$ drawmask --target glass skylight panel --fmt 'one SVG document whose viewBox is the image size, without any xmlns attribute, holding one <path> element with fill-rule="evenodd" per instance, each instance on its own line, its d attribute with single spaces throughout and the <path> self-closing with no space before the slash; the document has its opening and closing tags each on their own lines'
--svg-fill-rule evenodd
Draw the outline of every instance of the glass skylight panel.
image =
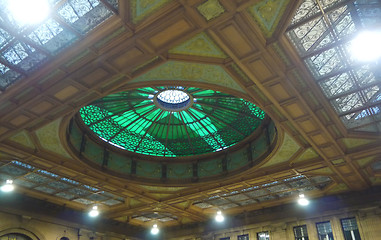
<svg viewBox="0 0 381 240">
<path fill-rule="evenodd" d="M 73 200 L 71 199 L 75 198 L 75 195 L 65 192 L 58 192 L 60 193 L 56 193 L 55 196 L 69 200 Z"/>
<path fill-rule="evenodd" d="M 68 0 L 58 12 L 66 21 L 70 23 L 74 23 L 97 6 L 101 3 L 97 0 Z"/>
<path fill-rule="evenodd" d="M 46 194 L 51 195 L 69 200 L 76 201 L 87 205 L 96 202 L 110 206 L 121 204 L 124 200 L 124 198 L 117 196 L 112 193 L 102 191 L 95 187 L 87 185 L 82 185 L 78 182 L 71 179 L 65 178 L 48 171 L 36 168 L 28 164 L 15 160 L 8 164 L 0 163 L 0 179 L 14 179 L 14 183 L 22 187 L 36 190 Z"/>
<path fill-rule="evenodd" d="M 306 0 L 302 2 L 295 15 L 291 22 L 291 24 L 294 24 L 299 22 L 304 19 L 309 17 L 319 12 L 319 8 L 317 4 L 314 0 Z"/>
<path fill-rule="evenodd" d="M 345 66 L 341 61 L 338 48 L 332 48 L 325 51 L 306 59 L 305 61 L 310 69 L 313 75 L 318 79 L 337 71 L 341 69 Z"/>
<path fill-rule="evenodd" d="M 354 83 L 348 72 L 344 72 L 346 73 L 339 74 L 319 82 L 320 87 L 324 90 L 323 91 L 327 97 L 332 97 L 352 89 L 355 87 Z"/>
<path fill-rule="evenodd" d="M 299 7 L 287 33 L 290 40 L 294 45 L 315 79 L 343 121 L 345 125 L 349 128 L 357 127 L 371 123 L 377 121 L 379 113 L 378 109 L 372 106 L 381 100 L 377 97 L 380 93 L 379 85 L 376 83 L 380 81 L 381 75 L 379 72 L 379 62 L 367 63 L 361 63 L 351 54 L 352 40 L 360 30 L 373 28 L 381 23 L 381 2 L 369 0 L 345 1 L 333 0 L 304 0 Z M 319 2 L 325 11 L 323 14 L 319 9 L 314 14 L 310 14 Z M 381 131 L 380 129 L 369 127 L 368 129 L 376 129 L 376 131 Z M 354 121 L 361 121 L 361 123 L 354 123 Z M 324 23 L 319 24 L 319 21 L 324 21 Z"/>
<path fill-rule="evenodd" d="M 74 201 L 85 205 L 89 205 L 93 203 L 92 201 L 87 199 L 82 198 L 78 198 L 73 200 Z"/>
<path fill-rule="evenodd" d="M 358 0 L 353 3 L 354 5 L 360 21 L 363 26 L 369 26 L 379 24 L 380 19 L 381 15 L 381 4 L 379 1 L 375 0 Z"/>
<path fill-rule="evenodd" d="M 48 183 L 48 187 L 49 186 L 55 189 L 62 190 L 70 188 L 71 186 L 62 182 L 56 181 Z"/>
<path fill-rule="evenodd" d="M 69 24 L 76 29 L 82 33 L 86 33 L 101 23 L 113 14 L 112 11 L 107 8 L 104 4 L 97 0 L 69 0 L 58 10 L 58 14 Z"/>
<path fill-rule="evenodd" d="M 39 66 L 46 61 L 47 57 L 45 54 L 37 50 L 28 44 L 24 43 L 25 42 L 16 41 L 6 49 L 4 51 L 2 54 L 2 58 L 12 65 L 22 70 L 22 71 L 29 72 L 35 69 Z"/>
<path fill-rule="evenodd" d="M 52 193 L 56 192 L 56 190 L 51 188 L 49 188 L 45 186 L 39 186 L 33 189 L 49 194 L 54 194 Z"/>
<path fill-rule="evenodd" d="M 8 3 L 13 0 L 0 0 L 0 56 L 3 60 L 0 64 L 0 69 L 1 73 L 0 80 L 0 90 L 3 90 L 13 83 L 39 68 L 54 56 L 82 37 L 77 33 L 84 35 L 110 17 L 118 9 L 118 1 L 114 0 L 108 0 L 107 6 L 98 0 L 48 0 L 51 10 L 47 17 L 40 22 L 34 23 L 17 21 L 10 9 Z M 65 27 L 59 24 L 58 17 L 67 23 L 78 32 L 76 33 L 69 27 Z M 55 6 L 59 3 L 60 7 Z M 112 11 L 106 7 L 112 8 Z"/>
<path fill-rule="evenodd" d="M 352 33 L 356 30 L 355 25 L 352 19 L 352 16 L 350 10 L 347 6 L 343 6 L 330 12 L 327 14 L 329 18 L 333 24 L 333 29 L 335 33 L 339 40 L 340 39 Z"/>
<path fill-rule="evenodd" d="M 15 178 L 26 174 L 29 171 L 10 165 L 6 165 L 0 168 L 0 172 L 9 174 L 13 176 L 13 178 Z"/>
<path fill-rule="evenodd" d="M 14 182 L 14 184 L 20 186 L 28 188 L 32 188 L 36 186 L 36 184 L 32 182 L 27 181 L 20 179 L 16 179 Z"/>
<path fill-rule="evenodd" d="M 339 113 L 345 113 L 361 107 L 364 106 L 364 102 L 360 93 L 353 93 L 342 97 L 340 97 L 334 100 L 334 105 Z"/>
<path fill-rule="evenodd" d="M 4 65 L 0 63 L 0 90 L 3 90 L 12 83 L 20 78 L 22 75 L 19 73 L 10 69 Z"/>
<path fill-rule="evenodd" d="M 316 45 L 321 42 L 323 44 L 319 44 L 320 48 L 327 44 L 332 42 L 329 31 L 327 34 L 329 35 L 323 35 L 327 29 L 326 23 L 324 21 L 323 16 L 312 20 L 302 25 L 297 27 L 288 33 L 290 37 L 295 44 L 300 53 L 304 55 L 312 49 L 317 49 Z M 324 38 L 324 41 L 319 40 Z"/>
<path fill-rule="evenodd" d="M 10 42 L 13 38 L 8 32 L 1 28 L 0 29 L 0 49 L 5 45 Z"/>
<path fill-rule="evenodd" d="M 27 36 L 38 44 L 42 46 L 52 54 L 59 52 L 63 48 L 69 45 L 78 38 L 76 35 L 68 30 L 64 29 L 58 22 L 53 19 L 50 19 L 44 24 L 39 27 Z"/>
</svg>

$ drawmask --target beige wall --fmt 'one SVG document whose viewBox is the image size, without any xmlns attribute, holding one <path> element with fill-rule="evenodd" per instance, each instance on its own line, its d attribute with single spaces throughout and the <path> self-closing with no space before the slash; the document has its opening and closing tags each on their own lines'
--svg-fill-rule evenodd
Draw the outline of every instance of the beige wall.
<svg viewBox="0 0 381 240">
<path fill-rule="evenodd" d="M 316 223 L 321 222 L 330 221 L 332 227 L 334 238 L 336 240 L 344 240 L 340 219 L 345 218 L 352 217 L 356 218 L 362 240 L 381 240 L 381 210 L 378 206 L 344 212 L 328 212 L 319 214 L 319 216 L 310 216 L 298 219 L 292 218 L 287 218 L 287 216 L 279 216 L 279 220 L 268 222 L 264 222 L 255 224 L 215 231 L 197 235 L 174 238 L 171 240 L 218 240 L 221 238 L 228 237 L 232 240 L 237 240 L 237 235 L 249 234 L 250 240 L 256 240 L 257 232 L 265 231 L 269 231 L 271 240 L 295 240 L 293 229 L 294 226 L 307 225 L 309 240 L 318 240 L 316 225 Z"/>
<path fill-rule="evenodd" d="M 376 206 L 343 212 L 327 212 L 321 213 L 317 216 L 310 216 L 302 218 L 290 218 L 279 214 L 279 219 L 273 221 L 269 221 L 232 228 L 229 228 L 217 231 L 172 238 L 172 240 L 218 240 L 224 237 L 230 237 L 231 240 L 236 240 L 238 235 L 249 234 L 250 240 L 255 240 L 257 232 L 269 231 L 271 240 L 294 240 L 293 227 L 301 225 L 307 225 L 307 229 L 310 240 L 318 240 L 316 226 L 316 222 L 330 221 L 332 227 L 335 240 L 344 240 L 341 227 L 340 219 L 345 218 L 352 217 L 356 218 L 362 240 L 381 240 L 381 210 L 379 206 Z M 129 240 L 126 236 L 109 233 L 95 232 L 88 229 L 63 223 L 53 220 L 48 221 L 21 215 L 0 212 L 0 236 L 9 233 L 19 232 L 29 236 L 34 240 L 55 240 L 61 238 L 66 230 L 66 236 L 73 240 L 89 240 L 91 236 L 96 240 Z M 78 230 L 81 236 L 78 239 Z"/>
<path fill-rule="evenodd" d="M 116 236 L 116 234 L 95 232 L 85 228 L 70 226 L 61 223 L 57 223 L 49 222 L 45 220 L 41 220 L 34 218 L 13 214 L 8 213 L 0 212 L 0 237 L 5 234 L 10 233 L 22 233 L 30 237 L 34 240 L 59 240 L 64 234 L 71 240 L 88 240 L 92 237 L 94 237 L 94 240 L 125 240 L 129 238 L 122 236 Z M 81 236 L 78 238 L 78 231 Z"/>
</svg>

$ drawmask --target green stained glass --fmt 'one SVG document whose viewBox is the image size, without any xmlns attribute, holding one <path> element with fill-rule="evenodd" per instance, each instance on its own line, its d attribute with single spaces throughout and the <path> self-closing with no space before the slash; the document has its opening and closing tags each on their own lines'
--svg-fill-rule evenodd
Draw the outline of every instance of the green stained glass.
<svg viewBox="0 0 381 240">
<path fill-rule="evenodd" d="M 112 94 L 96 101 L 82 108 L 79 113 L 85 125 L 100 138 L 112 145 L 128 151 L 147 155 L 167 157 L 178 157 L 202 154 L 219 151 L 238 143 L 253 133 L 261 124 L 266 114 L 255 105 L 247 101 L 218 91 L 208 90 L 192 87 L 146 87 Z"/>
</svg>

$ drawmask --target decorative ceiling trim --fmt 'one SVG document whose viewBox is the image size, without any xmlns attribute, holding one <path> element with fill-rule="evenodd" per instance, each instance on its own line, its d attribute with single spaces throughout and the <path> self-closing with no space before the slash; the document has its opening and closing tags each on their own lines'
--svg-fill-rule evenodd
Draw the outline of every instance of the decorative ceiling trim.
<svg viewBox="0 0 381 240">
<path fill-rule="evenodd" d="M 139 83 L 151 81 L 177 81 L 180 86 L 182 81 L 200 82 L 203 83 L 212 84 L 226 88 L 232 89 L 244 93 L 246 93 L 244 89 L 234 81 L 232 77 L 228 74 L 222 66 L 206 64 L 186 62 L 174 61 L 168 61 L 163 64 L 137 77 L 128 83 Z"/>
<path fill-rule="evenodd" d="M 202 16 L 208 21 L 212 20 L 212 19 L 216 18 L 225 12 L 225 10 L 218 0 L 209 0 L 201 4 L 197 7 L 197 9 Z"/>
<path fill-rule="evenodd" d="M 50 151 L 58 154 L 65 157 L 71 158 L 67 151 L 66 151 L 61 143 L 59 136 L 59 131 L 62 118 L 60 118 L 39 129 L 35 131 L 35 133 L 42 147 L 43 148 Z"/>
<path fill-rule="evenodd" d="M 282 17 L 289 2 L 289 0 L 265 0 L 257 3 L 250 7 L 248 10 L 254 20 L 258 23 L 266 38 L 268 38 L 272 36 L 280 21 Z"/>
<path fill-rule="evenodd" d="M 173 0 L 132 0 L 130 2 L 132 21 L 135 24 L 139 22 L 168 3 L 172 1 Z"/>
<path fill-rule="evenodd" d="M 17 143 L 22 145 L 28 148 L 34 149 L 35 148 L 35 144 L 34 146 L 33 142 L 28 134 L 28 133 L 24 130 L 14 135 L 8 139 L 10 140 Z"/>
</svg>

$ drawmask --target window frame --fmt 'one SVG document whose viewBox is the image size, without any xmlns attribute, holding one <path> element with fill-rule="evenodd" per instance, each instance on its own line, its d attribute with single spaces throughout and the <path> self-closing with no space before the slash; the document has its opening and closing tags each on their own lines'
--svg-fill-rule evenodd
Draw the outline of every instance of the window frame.
<svg viewBox="0 0 381 240">
<path fill-rule="evenodd" d="M 306 234 L 306 236 L 303 236 L 301 237 L 305 239 L 303 240 L 309 240 L 307 225 L 305 224 L 303 225 L 294 226 L 293 229 L 295 240 L 298 240 L 298 236 L 297 238 L 295 230 L 296 228 L 300 228 L 305 227 L 306 231 L 307 236 Z"/>
<path fill-rule="evenodd" d="M 270 239 L 270 232 L 268 231 L 260 231 L 262 232 L 257 232 L 256 236 L 257 234 L 257 240 L 260 240 L 259 235 L 259 234 L 263 233 L 267 233 L 268 235 L 268 239 Z"/>
<path fill-rule="evenodd" d="M 354 239 L 357 240 L 361 240 L 360 230 L 359 230 L 356 217 L 347 217 L 345 218 L 341 218 L 340 221 L 341 227 L 343 234 L 344 240 L 353 240 L 353 238 L 351 239 L 347 239 L 345 233 L 344 227 L 343 224 L 343 220 L 347 220 L 354 219 L 357 227 L 357 229 L 356 229 L 358 233 L 359 239 Z"/>
<path fill-rule="evenodd" d="M 332 240 L 333 240 L 335 239 L 333 233 L 332 225 L 330 220 L 326 221 L 318 222 L 316 223 L 316 227 L 318 238 L 320 240 L 321 240 L 320 237 L 320 235 L 318 227 L 319 224 L 328 223 L 329 223 L 331 228 L 331 232 L 330 233 L 332 234 Z M 331 240 L 331 239 L 327 239 L 330 240 Z"/>
</svg>

